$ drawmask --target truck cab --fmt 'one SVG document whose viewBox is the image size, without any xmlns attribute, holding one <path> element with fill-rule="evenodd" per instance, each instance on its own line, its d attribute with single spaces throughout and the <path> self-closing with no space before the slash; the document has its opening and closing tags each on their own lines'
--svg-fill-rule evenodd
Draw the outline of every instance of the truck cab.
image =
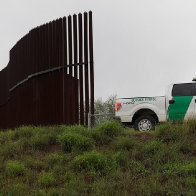
<svg viewBox="0 0 196 196">
<path fill-rule="evenodd" d="M 178 84 L 173 84 L 171 89 L 171 87 L 170 87 L 167 95 L 166 96 L 166 104 L 168 109 L 167 112 L 167 120 L 172 121 L 181 121 L 195 118 L 196 116 L 196 83 L 182 83 Z"/>
<path fill-rule="evenodd" d="M 122 123 L 127 124 L 133 126 L 137 130 L 144 131 L 148 131 L 154 129 L 156 124 L 167 121 L 180 121 L 187 120 L 192 118 L 196 118 L 196 83 L 181 83 L 177 84 L 171 84 L 167 89 L 165 96 L 149 97 L 141 97 L 121 98 L 116 100 L 115 107 L 115 115 Z"/>
</svg>

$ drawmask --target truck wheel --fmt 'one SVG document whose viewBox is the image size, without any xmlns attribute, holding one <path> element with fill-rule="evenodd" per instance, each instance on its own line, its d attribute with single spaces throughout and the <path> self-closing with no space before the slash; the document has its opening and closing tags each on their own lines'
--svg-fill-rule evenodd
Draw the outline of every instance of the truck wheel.
<svg viewBox="0 0 196 196">
<path fill-rule="evenodd" d="M 134 124 L 134 129 L 137 130 L 144 132 L 147 131 L 154 130 L 155 128 L 156 121 L 155 120 L 152 116 L 147 116 L 143 115 L 145 116 L 139 116 L 141 117 L 137 118 Z"/>
</svg>

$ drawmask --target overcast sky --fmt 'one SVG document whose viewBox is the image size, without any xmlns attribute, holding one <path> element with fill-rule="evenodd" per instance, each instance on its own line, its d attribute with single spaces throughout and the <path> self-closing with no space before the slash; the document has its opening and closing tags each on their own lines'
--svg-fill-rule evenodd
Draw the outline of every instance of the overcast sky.
<svg viewBox="0 0 196 196">
<path fill-rule="evenodd" d="M 1 0 L 0 13 L 0 69 L 4 68 L 8 63 L 9 59 L 9 50 L 14 46 L 16 42 L 33 28 L 57 18 L 71 14 L 92 10 L 94 23 L 94 45 L 95 67 L 95 96 L 105 98 L 112 94 L 116 94 L 120 97 L 164 95 L 167 84 L 178 82 L 190 82 L 196 74 L 196 0 L 94 0 L 16 0 Z"/>
</svg>

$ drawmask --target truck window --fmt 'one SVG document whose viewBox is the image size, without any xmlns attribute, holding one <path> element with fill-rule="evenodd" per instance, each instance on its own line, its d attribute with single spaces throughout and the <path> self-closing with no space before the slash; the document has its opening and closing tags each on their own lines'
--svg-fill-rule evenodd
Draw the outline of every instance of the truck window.
<svg viewBox="0 0 196 196">
<path fill-rule="evenodd" d="M 192 95 L 195 96 L 196 96 L 196 83 L 193 83 L 192 86 Z"/>
<path fill-rule="evenodd" d="M 172 96 L 192 96 L 192 83 L 186 83 L 182 84 L 174 84 L 172 91 Z"/>
</svg>

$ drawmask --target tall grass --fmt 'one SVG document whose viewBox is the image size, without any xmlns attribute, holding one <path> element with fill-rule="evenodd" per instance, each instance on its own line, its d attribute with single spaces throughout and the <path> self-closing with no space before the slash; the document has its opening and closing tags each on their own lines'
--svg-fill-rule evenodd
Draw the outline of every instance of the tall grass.
<svg viewBox="0 0 196 196">
<path fill-rule="evenodd" d="M 34 127 L 32 126 L 19 128 L 5 132 L 0 132 L 0 195 L 195 195 L 196 180 L 196 137 L 196 121 L 189 121 L 182 124 L 173 124 L 169 123 L 159 126 L 155 131 L 148 133 L 143 133 L 123 128 L 118 122 L 108 121 L 90 130 L 81 126 Z"/>
</svg>

